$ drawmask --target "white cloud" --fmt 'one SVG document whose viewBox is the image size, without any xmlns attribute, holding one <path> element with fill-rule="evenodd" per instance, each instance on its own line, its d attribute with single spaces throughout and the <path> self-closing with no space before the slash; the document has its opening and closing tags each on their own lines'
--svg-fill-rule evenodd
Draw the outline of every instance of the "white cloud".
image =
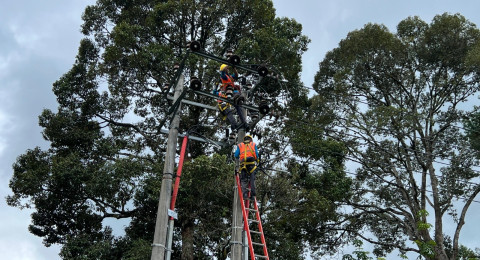
<svg viewBox="0 0 480 260">
<path fill-rule="evenodd" d="M 15 128 L 12 117 L 4 108 L 4 107 L 8 107 L 10 103 L 11 105 L 12 100 L 10 98 L 11 96 L 7 90 L 0 90 L 0 104 L 2 104 L 0 108 L 0 156 L 1 158 L 7 146 L 7 136 L 13 132 Z"/>
</svg>

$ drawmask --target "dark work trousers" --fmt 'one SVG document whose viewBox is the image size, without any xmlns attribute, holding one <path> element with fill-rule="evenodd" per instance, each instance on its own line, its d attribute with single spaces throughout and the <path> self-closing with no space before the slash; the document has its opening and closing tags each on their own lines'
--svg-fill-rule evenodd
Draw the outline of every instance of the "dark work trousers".
<svg viewBox="0 0 480 260">
<path fill-rule="evenodd" d="M 226 116 L 231 126 L 232 131 L 233 130 L 236 130 L 240 125 L 241 124 L 245 124 L 245 119 L 242 108 L 238 106 L 234 106 L 236 111 L 238 115 L 240 120 L 240 124 L 235 120 L 233 112 L 233 109 L 229 107 L 226 108 L 220 113 L 224 116 Z M 222 107 L 222 108 L 227 105 L 225 104 L 223 104 Z"/>
<path fill-rule="evenodd" d="M 241 174 L 240 172 L 241 189 L 242 187 L 243 197 L 244 199 L 248 198 L 248 189 L 247 189 L 250 185 L 250 198 L 252 198 L 256 196 L 255 185 L 255 180 L 256 170 L 250 173 L 250 172 L 255 166 L 255 164 L 251 164 L 246 166 L 246 169 L 242 169 Z M 248 159 L 247 157 L 247 162 L 251 161 L 252 163 L 254 160 L 254 158 L 250 157 Z"/>
<path fill-rule="evenodd" d="M 236 110 L 240 120 L 241 124 L 245 124 L 246 122 L 245 116 L 244 115 L 243 110 L 241 106 L 237 104 L 234 104 L 234 106 Z M 241 94 L 240 93 L 236 93 L 235 96 L 241 96 Z"/>
</svg>

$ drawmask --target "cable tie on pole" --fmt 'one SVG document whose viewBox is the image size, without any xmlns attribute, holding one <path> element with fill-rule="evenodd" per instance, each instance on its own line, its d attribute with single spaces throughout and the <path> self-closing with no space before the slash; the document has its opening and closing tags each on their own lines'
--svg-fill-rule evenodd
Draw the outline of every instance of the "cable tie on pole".
<svg viewBox="0 0 480 260">
<path fill-rule="evenodd" d="M 167 248 L 162 244 L 161 244 L 154 243 L 150 245 L 153 247 L 161 247 L 165 249 Z"/>
</svg>

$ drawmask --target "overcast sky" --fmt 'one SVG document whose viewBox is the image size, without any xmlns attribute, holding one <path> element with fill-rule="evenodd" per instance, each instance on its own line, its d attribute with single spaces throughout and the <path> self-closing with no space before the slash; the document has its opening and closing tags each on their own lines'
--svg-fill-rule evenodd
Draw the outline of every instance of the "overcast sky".
<svg viewBox="0 0 480 260">
<path fill-rule="evenodd" d="M 60 259 L 58 245 L 45 249 L 41 239 L 30 234 L 27 229 L 30 222 L 31 210 L 21 210 L 7 206 L 4 197 L 12 193 L 7 185 L 12 175 L 12 166 L 17 156 L 36 146 L 45 148 L 49 145 L 41 138 L 41 129 L 38 125 L 38 116 L 44 108 L 56 109 L 57 105 L 52 91 L 52 83 L 69 70 L 74 62 L 80 39 L 81 14 L 86 6 L 95 2 L 91 0 L 18 0 L 14 1 L 2 0 L 0 7 L 0 239 L 0 258 L 11 260 L 51 260 Z M 459 13 L 475 24 L 480 25 L 480 0 L 470 0 L 449 1 L 443 0 L 404 0 L 400 1 L 386 0 L 273 0 L 278 15 L 294 18 L 303 25 L 303 33 L 313 40 L 303 58 L 302 81 L 310 87 L 319 64 L 326 52 L 336 47 L 341 39 L 345 38 L 348 32 L 362 28 L 364 24 L 372 22 L 386 25 L 393 32 L 400 21 L 414 14 L 429 23 L 435 15 L 445 13 Z M 480 225 L 476 224 L 480 211 L 480 203 L 473 203 L 462 233 L 461 243 L 470 248 L 480 247 Z M 447 225 L 447 233 L 452 234 Z M 394 254 L 390 259 L 397 259 Z"/>
</svg>

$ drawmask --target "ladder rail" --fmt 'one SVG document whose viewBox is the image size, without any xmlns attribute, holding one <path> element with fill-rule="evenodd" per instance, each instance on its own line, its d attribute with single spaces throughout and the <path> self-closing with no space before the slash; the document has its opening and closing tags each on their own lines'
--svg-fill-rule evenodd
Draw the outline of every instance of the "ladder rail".
<svg viewBox="0 0 480 260">
<path fill-rule="evenodd" d="M 255 260 L 255 254 L 253 250 L 253 246 L 251 237 L 250 230 L 248 223 L 248 217 L 246 212 L 245 205 L 243 198 L 243 192 L 242 192 L 239 178 L 238 174 L 235 175 L 237 186 L 238 186 L 239 198 L 241 202 L 242 212 L 243 217 L 244 221 L 244 229 L 246 230 L 248 243 L 249 245 L 249 249 L 251 257 L 251 260 Z"/>
<path fill-rule="evenodd" d="M 256 198 L 254 198 L 254 204 L 255 214 L 258 222 L 258 226 L 260 234 L 261 241 L 263 245 L 263 253 L 267 260 L 269 260 L 269 258 L 266 243 L 265 239 L 262 225 L 261 221 L 258 207 Z"/>
</svg>

